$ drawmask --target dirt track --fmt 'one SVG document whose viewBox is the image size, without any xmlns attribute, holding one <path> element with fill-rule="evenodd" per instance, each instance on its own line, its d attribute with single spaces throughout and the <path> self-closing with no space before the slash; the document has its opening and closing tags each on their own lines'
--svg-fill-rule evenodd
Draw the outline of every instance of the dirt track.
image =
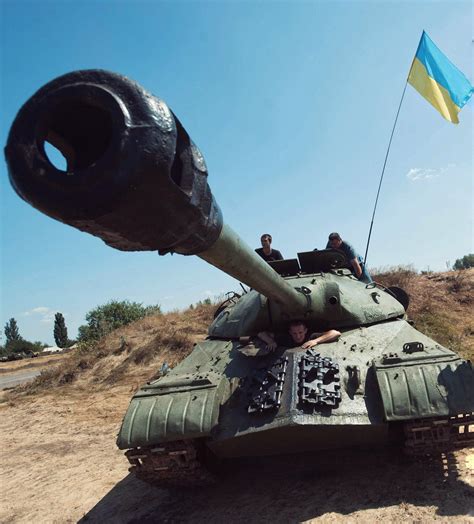
<svg viewBox="0 0 474 524">
<path fill-rule="evenodd" d="M 152 488 L 128 475 L 126 459 L 115 446 L 115 435 L 131 395 L 130 388 L 122 387 L 91 393 L 85 388 L 57 390 L 55 396 L 27 397 L 14 403 L 0 405 L 2 450 L 1 459 L 0 522 L 87 522 L 298 522 L 314 520 L 364 522 L 377 520 L 402 521 L 456 520 L 461 522 L 474 521 L 474 449 L 461 451 L 449 457 L 448 463 L 407 463 L 395 453 L 375 452 L 369 454 L 352 451 L 348 453 L 263 461 L 252 464 L 234 464 L 216 487 L 190 492 L 168 491 Z"/>
<path fill-rule="evenodd" d="M 20 370 L 35 368 L 42 368 L 49 367 L 54 364 L 57 364 L 64 360 L 69 354 L 68 352 L 61 352 L 63 353 L 56 354 L 40 355 L 35 358 L 28 358 L 14 361 L 2 362 L 0 364 L 0 374 L 7 373 L 16 372 Z"/>
<path fill-rule="evenodd" d="M 66 354 L 61 354 L 59 355 L 47 355 L 15 361 L 5 362 L 0 363 L 0 390 L 11 388 L 17 385 L 22 384 L 32 379 L 40 374 L 43 369 L 48 368 L 55 364 L 58 364 L 65 359 Z"/>
<path fill-rule="evenodd" d="M 28 370 L 22 370 L 17 372 L 0 375 L 0 390 L 13 387 L 28 381 L 39 375 L 41 372 L 41 370 L 32 369 Z"/>
</svg>

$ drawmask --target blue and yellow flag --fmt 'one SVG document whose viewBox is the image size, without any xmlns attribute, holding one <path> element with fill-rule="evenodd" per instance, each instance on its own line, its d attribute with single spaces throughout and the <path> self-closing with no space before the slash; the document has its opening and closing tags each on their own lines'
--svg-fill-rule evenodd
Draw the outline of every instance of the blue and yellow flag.
<svg viewBox="0 0 474 524">
<path fill-rule="evenodd" d="M 424 30 L 408 76 L 408 82 L 441 113 L 444 118 L 453 123 L 459 123 L 458 114 L 461 109 L 468 101 L 474 91 L 469 81 L 465 76 L 438 48 L 429 37 Z"/>
</svg>

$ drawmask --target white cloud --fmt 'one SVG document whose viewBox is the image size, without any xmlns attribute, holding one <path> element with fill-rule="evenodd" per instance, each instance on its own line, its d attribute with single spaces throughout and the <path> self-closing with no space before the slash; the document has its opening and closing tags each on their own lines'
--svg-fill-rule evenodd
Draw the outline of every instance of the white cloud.
<svg viewBox="0 0 474 524">
<path fill-rule="evenodd" d="M 444 174 L 447 170 L 455 167 L 455 164 L 450 164 L 446 167 L 436 168 L 411 168 L 406 175 L 409 180 L 415 181 L 422 180 L 426 180 L 438 177 Z"/>
<path fill-rule="evenodd" d="M 50 310 L 50 308 L 42 306 L 38 307 L 37 307 L 31 310 L 32 313 L 37 313 L 41 314 L 44 313 L 48 313 Z"/>
<path fill-rule="evenodd" d="M 38 317 L 40 322 L 47 323 L 52 323 L 54 319 L 55 310 L 45 306 L 39 306 L 27 311 L 22 314 L 25 316 L 34 316 Z"/>
</svg>

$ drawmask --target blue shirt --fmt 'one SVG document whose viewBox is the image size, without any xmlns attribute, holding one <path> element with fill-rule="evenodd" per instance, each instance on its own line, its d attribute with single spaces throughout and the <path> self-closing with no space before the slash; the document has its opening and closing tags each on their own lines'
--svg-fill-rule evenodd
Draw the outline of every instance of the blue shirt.
<svg viewBox="0 0 474 524">
<path fill-rule="evenodd" d="M 363 260 L 361 256 L 357 254 L 355 250 L 352 245 L 347 242 L 343 241 L 342 240 L 342 244 L 337 249 L 341 250 L 346 256 L 349 262 L 355 258 L 357 258 L 359 262 L 362 262 Z M 329 240 L 326 246 L 326 249 L 331 249 L 331 246 Z"/>
<path fill-rule="evenodd" d="M 358 280 L 367 283 L 371 283 L 372 279 L 366 268 L 362 256 L 358 255 L 352 245 L 347 242 L 343 241 L 342 242 L 338 249 L 342 251 L 346 256 L 349 262 L 355 258 L 356 258 L 361 265 L 362 273 Z M 329 240 L 325 249 L 331 249 L 330 242 L 329 244 Z M 351 268 L 353 274 L 355 269 Z"/>
</svg>

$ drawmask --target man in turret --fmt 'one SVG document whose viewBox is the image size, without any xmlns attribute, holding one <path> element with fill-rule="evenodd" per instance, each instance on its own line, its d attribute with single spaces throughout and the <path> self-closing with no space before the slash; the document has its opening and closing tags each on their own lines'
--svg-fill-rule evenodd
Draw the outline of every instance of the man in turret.
<svg viewBox="0 0 474 524">
<path fill-rule="evenodd" d="M 266 233 L 261 236 L 261 243 L 262 247 L 255 249 L 256 253 L 267 262 L 279 260 L 283 260 L 283 257 L 280 251 L 272 248 L 271 246 L 272 240 L 272 236 Z"/>
<path fill-rule="evenodd" d="M 290 323 L 288 330 L 288 336 L 284 337 L 280 340 L 276 339 L 273 333 L 266 331 L 261 332 L 258 334 L 258 338 L 265 342 L 267 351 L 273 351 L 279 346 L 292 348 L 293 347 L 301 347 L 304 349 L 310 349 L 320 344 L 335 341 L 340 337 L 341 333 L 334 329 L 318 333 L 310 333 L 306 324 L 300 320 L 295 320 Z"/>
<path fill-rule="evenodd" d="M 338 232 L 334 232 L 329 235 L 326 247 L 327 248 L 337 249 L 343 252 L 346 256 L 351 266 L 351 269 L 355 276 L 361 281 L 367 283 L 371 283 L 372 279 L 366 268 L 362 257 L 358 255 L 352 245 L 342 239 Z"/>
</svg>

